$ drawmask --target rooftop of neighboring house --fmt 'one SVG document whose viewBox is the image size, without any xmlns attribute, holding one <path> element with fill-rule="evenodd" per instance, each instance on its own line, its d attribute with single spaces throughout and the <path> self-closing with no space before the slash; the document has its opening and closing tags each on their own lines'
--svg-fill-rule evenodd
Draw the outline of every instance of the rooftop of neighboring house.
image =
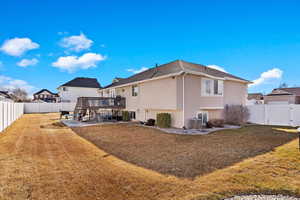
<svg viewBox="0 0 300 200">
<path fill-rule="evenodd" d="M 20 101 L 20 99 L 16 96 L 13 94 L 12 94 L 8 91 L 0 91 L 0 96 L 5 97 L 3 98 L 9 99 L 16 102 Z"/>
<path fill-rule="evenodd" d="M 300 96 L 300 87 L 293 87 L 289 88 L 277 88 L 275 89 L 269 94 L 266 96 L 270 96 L 285 95 L 293 95 Z"/>
<path fill-rule="evenodd" d="M 249 93 L 248 96 L 248 100 L 253 100 L 251 99 L 259 100 L 263 100 L 264 99 L 264 95 L 261 93 Z"/>
<path fill-rule="evenodd" d="M 73 80 L 69 81 L 66 83 L 60 86 L 59 85 L 59 89 L 61 87 L 76 87 L 93 88 L 101 88 L 100 84 L 99 83 L 96 78 L 79 77 L 75 78 Z"/>
<path fill-rule="evenodd" d="M 55 93 L 54 93 L 50 91 L 47 89 L 43 89 L 39 91 L 33 94 L 33 95 L 37 95 L 44 92 L 47 92 L 53 95 L 57 96 L 59 94 Z"/>
<path fill-rule="evenodd" d="M 124 85 L 141 81 L 154 79 L 170 75 L 170 76 L 174 75 L 179 75 L 185 73 L 204 75 L 215 78 L 224 78 L 250 83 L 249 81 L 244 79 L 225 72 L 210 68 L 204 65 L 192 63 L 181 60 L 177 60 L 172 62 L 151 68 L 147 70 L 129 77 L 127 78 L 123 78 L 113 82 L 112 84 L 108 85 L 103 88 L 107 88 L 114 87 Z"/>
<path fill-rule="evenodd" d="M 0 91 L 0 96 L 4 97 L 8 99 L 12 99 L 12 98 L 9 93 L 8 91 Z"/>
</svg>

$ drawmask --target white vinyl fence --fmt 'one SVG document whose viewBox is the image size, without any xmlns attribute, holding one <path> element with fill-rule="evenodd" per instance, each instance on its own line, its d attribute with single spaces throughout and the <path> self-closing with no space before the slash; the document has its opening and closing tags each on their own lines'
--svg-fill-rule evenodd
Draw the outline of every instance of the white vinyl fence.
<svg viewBox="0 0 300 200">
<path fill-rule="evenodd" d="M 249 122 L 258 124 L 269 125 L 293 126 L 300 126 L 300 105 L 291 104 L 289 105 L 274 105 L 265 104 L 261 105 L 255 105 L 247 106 L 250 112 L 250 117 Z"/>
<path fill-rule="evenodd" d="M 24 111 L 24 104 L 22 103 L 3 102 L 0 102 L 0 132 L 1 132 L 14 122 L 16 120 L 23 115 Z"/>
<path fill-rule="evenodd" d="M 77 103 L 24 103 L 24 112 L 27 113 L 50 113 L 64 111 L 70 111 L 70 112 L 74 111 L 76 104 Z"/>
</svg>

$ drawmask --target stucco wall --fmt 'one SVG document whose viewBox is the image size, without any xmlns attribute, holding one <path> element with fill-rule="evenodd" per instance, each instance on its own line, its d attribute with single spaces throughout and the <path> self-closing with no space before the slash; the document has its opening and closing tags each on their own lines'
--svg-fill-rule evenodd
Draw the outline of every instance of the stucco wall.
<svg viewBox="0 0 300 200">
<path fill-rule="evenodd" d="M 271 102 L 275 102 L 273 101 L 277 102 L 280 101 L 278 102 L 283 102 L 285 101 L 289 103 L 290 104 L 294 104 L 296 103 L 296 99 L 295 96 L 291 95 L 279 95 L 277 96 L 266 96 L 264 97 L 265 103 L 266 104 L 270 103 Z"/>
<path fill-rule="evenodd" d="M 226 104 L 235 105 L 245 105 L 248 93 L 248 89 L 247 84 L 238 82 L 230 81 L 224 81 L 224 88 L 222 96 L 202 96 L 201 93 L 202 88 L 201 84 L 202 76 L 190 75 L 186 75 L 184 79 L 185 79 L 185 102 L 184 117 L 185 125 L 188 125 L 188 120 L 196 116 L 197 112 L 202 111 L 209 111 L 209 119 L 216 119 L 223 118 L 223 108 Z"/>
<path fill-rule="evenodd" d="M 183 122 L 182 118 L 183 114 L 182 116 L 182 111 L 166 110 L 147 110 L 146 113 L 146 118 L 145 118 L 146 120 L 152 118 L 152 119 L 156 119 L 156 115 L 159 113 L 167 113 L 171 114 L 171 123 L 172 127 L 177 127 L 181 128 L 182 126 L 182 120 Z"/>
<path fill-rule="evenodd" d="M 224 105 L 246 105 L 246 101 L 248 94 L 248 88 L 247 84 L 242 83 L 238 82 L 230 81 L 225 81 L 224 84 Z"/>
<path fill-rule="evenodd" d="M 217 119 L 222 118 L 223 108 L 225 104 L 241 104 L 245 105 L 247 96 L 247 85 L 242 83 L 230 81 L 224 81 L 224 90 L 222 96 L 201 96 L 201 80 L 202 76 L 190 75 L 185 75 L 184 80 L 185 84 L 183 84 L 183 76 L 180 76 L 150 81 L 138 84 L 139 88 L 139 93 L 137 97 L 133 97 L 131 93 L 132 87 L 128 86 L 116 89 L 116 94 L 126 98 L 126 110 L 135 111 L 136 113 L 137 120 L 145 121 L 150 118 L 156 118 L 156 113 L 163 112 L 171 113 L 172 117 L 172 126 L 180 128 L 188 124 L 188 120 L 196 116 L 197 112 L 202 111 L 209 111 L 209 119 Z M 184 102 L 185 104 L 183 117 L 183 85 L 185 86 L 185 93 Z"/>
<path fill-rule="evenodd" d="M 59 88 L 59 95 L 63 102 L 64 101 L 77 102 L 77 98 L 80 97 L 98 97 L 100 96 L 99 91 L 97 88 L 92 88 L 74 87 L 66 87 L 67 91 L 63 91 L 62 88 Z"/>
<path fill-rule="evenodd" d="M 223 96 L 202 96 L 201 93 L 201 83 L 202 77 L 200 76 L 191 75 L 187 75 L 184 77 L 185 83 L 185 106 L 184 113 L 185 125 L 187 125 L 189 119 L 196 117 L 197 113 L 201 110 L 205 110 L 202 108 L 206 108 L 210 107 L 213 108 L 218 107 L 222 107 L 224 106 L 223 101 Z"/>
<path fill-rule="evenodd" d="M 132 86 L 127 86 L 116 89 L 116 94 L 122 96 L 126 98 L 126 110 L 131 111 L 135 111 L 137 120 L 145 121 L 150 118 L 156 118 L 156 112 L 178 112 L 177 107 L 177 81 L 176 77 L 170 78 L 161 79 L 142 83 L 138 84 L 139 90 L 138 96 L 132 96 Z M 177 123 L 177 120 L 174 120 L 174 123 Z"/>
</svg>

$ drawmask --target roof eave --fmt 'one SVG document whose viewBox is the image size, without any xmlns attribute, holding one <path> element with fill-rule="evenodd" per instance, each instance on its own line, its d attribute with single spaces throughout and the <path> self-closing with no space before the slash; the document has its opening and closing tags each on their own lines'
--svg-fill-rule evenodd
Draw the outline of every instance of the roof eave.
<svg viewBox="0 0 300 200">
<path fill-rule="evenodd" d="M 128 86 L 137 84 L 150 81 L 157 80 L 170 77 L 174 76 L 178 76 L 182 74 L 182 73 L 186 73 L 184 71 L 180 71 L 180 72 L 170 74 L 157 77 L 143 80 L 139 81 L 135 81 L 130 83 L 127 83 L 115 86 L 109 87 L 100 88 L 100 90 L 111 89 L 112 89 Z"/>
</svg>

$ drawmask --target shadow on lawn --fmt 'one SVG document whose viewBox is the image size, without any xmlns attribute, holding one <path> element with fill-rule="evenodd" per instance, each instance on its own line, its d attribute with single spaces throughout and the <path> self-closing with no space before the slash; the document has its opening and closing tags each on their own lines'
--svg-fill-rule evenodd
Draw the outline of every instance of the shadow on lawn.
<svg viewBox="0 0 300 200">
<path fill-rule="evenodd" d="M 116 125 L 109 125 L 73 128 L 76 133 L 82 137 L 88 140 L 109 154 L 113 155 L 123 160 L 145 168 L 153 170 L 163 174 L 186 178 L 194 178 L 197 176 L 207 174 L 219 169 L 230 166 L 247 158 L 253 157 L 271 151 L 276 147 L 280 146 L 296 138 L 297 134 L 291 132 L 292 128 L 282 127 L 259 126 L 253 125 L 244 127 L 240 129 L 219 131 L 206 135 L 180 135 L 166 134 L 156 129 L 152 129 L 126 124 L 118 124 Z"/>
</svg>

